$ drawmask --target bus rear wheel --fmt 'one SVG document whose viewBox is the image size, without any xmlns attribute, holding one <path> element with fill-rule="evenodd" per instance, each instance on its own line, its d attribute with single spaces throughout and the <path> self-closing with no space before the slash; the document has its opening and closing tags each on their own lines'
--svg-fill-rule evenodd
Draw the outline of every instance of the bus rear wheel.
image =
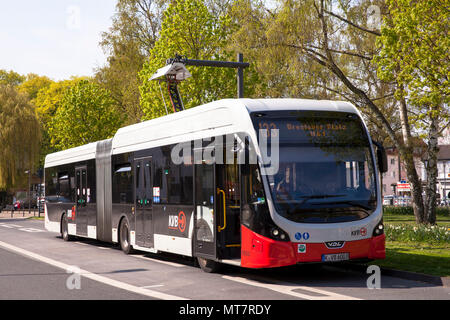
<svg viewBox="0 0 450 320">
<path fill-rule="evenodd" d="M 197 257 L 197 260 L 200 267 L 204 272 L 209 273 L 215 273 L 219 271 L 221 267 L 221 264 L 217 262 L 203 258 Z"/>
<path fill-rule="evenodd" d="M 132 253 L 133 251 L 130 240 L 130 228 L 127 220 L 125 219 L 121 222 L 120 227 L 120 245 L 121 249 L 124 253 L 128 255 Z"/>
</svg>

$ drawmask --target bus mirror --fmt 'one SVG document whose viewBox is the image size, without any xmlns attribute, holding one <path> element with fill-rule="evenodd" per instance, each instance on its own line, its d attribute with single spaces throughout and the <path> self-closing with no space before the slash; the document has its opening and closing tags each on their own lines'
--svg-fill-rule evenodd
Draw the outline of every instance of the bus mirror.
<svg viewBox="0 0 450 320">
<path fill-rule="evenodd" d="M 388 162 L 387 155 L 385 149 L 381 143 L 373 141 L 373 143 L 377 148 L 377 156 L 378 166 L 381 173 L 386 173 L 388 170 Z"/>
</svg>

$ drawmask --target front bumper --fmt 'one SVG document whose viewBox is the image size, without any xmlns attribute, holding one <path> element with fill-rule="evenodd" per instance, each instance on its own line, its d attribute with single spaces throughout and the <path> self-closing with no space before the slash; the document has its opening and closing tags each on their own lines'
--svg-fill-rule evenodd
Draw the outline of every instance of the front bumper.
<svg viewBox="0 0 450 320">
<path fill-rule="evenodd" d="M 288 266 L 303 263 L 322 262 L 322 256 L 330 254 L 349 253 L 350 260 L 371 259 L 385 259 L 385 235 L 362 240 L 352 241 L 347 241 L 341 248 L 331 249 L 327 247 L 325 243 L 297 243 L 276 241 L 257 234 L 242 225 L 242 243 L 241 266 L 249 268 L 268 268 Z"/>
</svg>

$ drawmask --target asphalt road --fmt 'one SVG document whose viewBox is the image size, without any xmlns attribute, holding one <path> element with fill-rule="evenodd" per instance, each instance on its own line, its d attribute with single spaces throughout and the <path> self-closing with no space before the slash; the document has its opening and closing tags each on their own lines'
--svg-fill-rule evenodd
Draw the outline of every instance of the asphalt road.
<svg viewBox="0 0 450 320">
<path fill-rule="evenodd" d="M 368 274 L 336 267 L 303 266 L 271 270 L 248 270 L 235 267 L 227 267 L 219 274 L 205 274 L 191 260 L 169 254 L 157 255 L 143 253 L 127 256 L 114 246 L 90 240 L 82 240 L 71 242 L 63 242 L 59 235 L 47 232 L 42 221 L 28 220 L 0 220 L 0 299 L 89 300 L 134 300 L 147 299 L 178 300 L 182 299 L 197 300 L 337 300 L 450 300 L 450 289 L 428 283 L 419 282 L 381 275 L 381 289 L 367 289 Z"/>
</svg>

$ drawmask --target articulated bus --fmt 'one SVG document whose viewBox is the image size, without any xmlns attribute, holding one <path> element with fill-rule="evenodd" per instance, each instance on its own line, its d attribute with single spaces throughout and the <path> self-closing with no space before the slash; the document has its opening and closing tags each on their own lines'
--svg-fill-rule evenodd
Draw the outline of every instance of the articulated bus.
<svg viewBox="0 0 450 320">
<path fill-rule="evenodd" d="M 204 271 L 213 272 L 223 263 L 249 268 L 272 268 L 308 263 L 385 259 L 385 243 L 379 175 L 386 170 L 386 156 L 382 146 L 371 140 L 368 130 L 358 110 L 347 102 L 320 101 L 295 99 L 231 100 L 219 101 L 120 129 L 113 138 L 49 155 L 45 164 L 45 225 L 47 230 L 61 234 L 65 241 L 80 237 L 118 244 L 126 254 L 136 250 L 154 253 L 165 252 L 196 258 Z"/>
</svg>

